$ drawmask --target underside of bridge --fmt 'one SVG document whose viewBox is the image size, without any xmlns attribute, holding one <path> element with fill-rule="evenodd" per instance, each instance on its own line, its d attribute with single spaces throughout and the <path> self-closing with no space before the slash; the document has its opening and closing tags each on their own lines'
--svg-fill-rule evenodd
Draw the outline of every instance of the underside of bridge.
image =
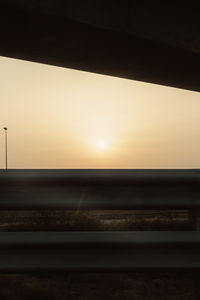
<svg viewBox="0 0 200 300">
<path fill-rule="evenodd" d="M 33 0 L 1 0 L 0 5 L 0 55 L 20 59 L 87 71 L 154 83 L 191 90 L 200 91 L 200 28 L 199 9 L 188 2 L 152 2 L 120 0 L 116 1 L 96 0 L 75 1 L 53 0 L 43 0 L 39 1 Z"/>
</svg>

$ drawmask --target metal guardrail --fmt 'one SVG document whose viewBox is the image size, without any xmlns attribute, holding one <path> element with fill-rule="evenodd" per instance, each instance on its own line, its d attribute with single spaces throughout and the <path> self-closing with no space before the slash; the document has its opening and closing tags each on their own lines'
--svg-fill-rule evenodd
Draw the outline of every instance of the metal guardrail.
<svg viewBox="0 0 200 300">
<path fill-rule="evenodd" d="M 200 231 L 160 232 L 147 231 L 149 232 L 0 232 L 0 272 L 60 271 L 81 272 L 103 272 L 143 270 L 200 270 Z M 59 208 L 72 209 L 119 209 L 180 208 L 190 208 L 197 214 L 200 203 L 200 174 L 199 170 L 10 170 L 0 172 L 0 210 Z"/>
<path fill-rule="evenodd" d="M 31 233 L 17 232 L 15 233 L 0 233 L 0 272 L 24 272 L 45 271 L 96 272 L 124 272 L 136 270 L 200 270 L 200 232 L 69 232 L 65 233 L 57 232 L 37 232 Z"/>
<path fill-rule="evenodd" d="M 10 170 L 0 172 L 0 191 L 1 195 L 0 210 L 5 209 L 10 210 L 33 209 L 48 209 L 63 208 L 73 210 L 78 208 L 83 210 L 108 209 L 158 209 L 175 208 L 179 209 L 184 208 L 196 208 L 200 206 L 200 170 Z"/>
</svg>

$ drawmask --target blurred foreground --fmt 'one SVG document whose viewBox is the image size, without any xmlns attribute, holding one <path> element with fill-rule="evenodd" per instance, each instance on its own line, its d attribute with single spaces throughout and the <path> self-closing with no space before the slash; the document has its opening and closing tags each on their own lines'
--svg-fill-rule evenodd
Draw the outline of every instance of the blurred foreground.
<svg viewBox="0 0 200 300">
<path fill-rule="evenodd" d="M 32 274 L 28 275 L 18 274 L 0 274 L 0 299 L 7 300 L 22 299 L 41 299 L 64 300 L 68 299 L 75 300 L 110 300 L 114 299 L 133 300 L 155 300 L 159 299 L 187 300 L 200 299 L 200 282 L 197 275 L 190 272 L 136 272 L 125 274 L 116 273 L 82 274 L 70 274 L 66 273 L 58 274 Z M 91 231 L 120 230 L 124 231 L 135 230 L 192 230 L 193 226 L 192 221 L 192 214 L 190 210 L 136 211 L 69 211 L 61 210 L 51 211 L 0 211 L 0 231 Z"/>
</svg>

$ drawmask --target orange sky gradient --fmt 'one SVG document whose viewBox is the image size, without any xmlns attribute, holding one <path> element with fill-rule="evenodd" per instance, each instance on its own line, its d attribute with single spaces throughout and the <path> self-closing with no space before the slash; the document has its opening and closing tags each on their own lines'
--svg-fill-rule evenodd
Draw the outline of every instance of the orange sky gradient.
<svg viewBox="0 0 200 300">
<path fill-rule="evenodd" d="M 8 168 L 15 168 L 102 168 L 200 168 L 200 93 L 124 79 L 30 62 L 2 57 L 0 57 L 0 127 L 8 127 Z M 4 168 L 4 132 L 0 129 L 0 168 Z"/>
</svg>

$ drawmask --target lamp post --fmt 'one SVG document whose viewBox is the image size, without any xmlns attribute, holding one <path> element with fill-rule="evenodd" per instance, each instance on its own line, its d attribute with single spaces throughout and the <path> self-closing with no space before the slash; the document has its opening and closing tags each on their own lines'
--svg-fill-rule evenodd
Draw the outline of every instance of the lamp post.
<svg viewBox="0 0 200 300">
<path fill-rule="evenodd" d="M 7 171 L 8 164 L 7 157 L 8 159 L 7 150 L 7 127 L 2 128 L 5 130 L 5 168 Z"/>
</svg>

